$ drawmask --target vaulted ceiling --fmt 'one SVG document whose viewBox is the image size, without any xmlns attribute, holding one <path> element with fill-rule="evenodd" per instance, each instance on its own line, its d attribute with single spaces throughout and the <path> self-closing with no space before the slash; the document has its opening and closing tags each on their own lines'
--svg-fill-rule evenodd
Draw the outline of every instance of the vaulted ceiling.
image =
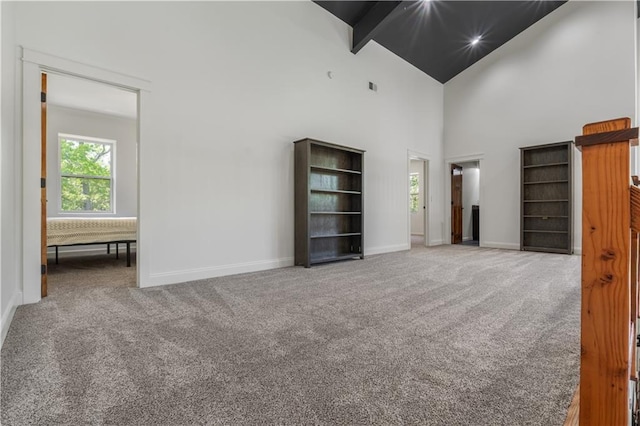
<svg viewBox="0 0 640 426">
<path fill-rule="evenodd" d="M 420 1 L 314 1 L 319 5 L 353 27 L 352 53 L 356 54 L 368 41 L 374 40 L 443 84 L 566 2 L 546 0 L 518 1 L 456 1 L 424 0 Z"/>
</svg>

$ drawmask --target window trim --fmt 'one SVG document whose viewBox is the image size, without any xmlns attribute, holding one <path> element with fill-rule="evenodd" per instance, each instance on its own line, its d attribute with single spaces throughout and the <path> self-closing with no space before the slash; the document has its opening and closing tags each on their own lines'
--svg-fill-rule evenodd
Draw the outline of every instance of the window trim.
<svg viewBox="0 0 640 426">
<path fill-rule="evenodd" d="M 419 203 L 420 197 L 420 173 L 418 172 L 411 172 L 409 175 L 409 201 L 410 199 L 409 212 L 412 214 L 418 213 L 420 209 L 419 210 L 419 206 L 417 207 L 415 211 L 414 212 L 411 208 L 411 201 L 413 196 L 417 196 L 417 200 Z M 418 184 L 418 188 L 417 192 L 412 192 L 411 189 L 411 178 L 414 176 L 418 177 L 417 178 Z"/>
<path fill-rule="evenodd" d="M 116 215 L 116 152 L 117 140 L 85 136 L 66 133 L 58 133 L 58 145 L 57 150 L 58 156 L 57 167 L 58 189 L 59 190 L 57 204 L 59 215 Z M 64 139 L 69 139 L 80 142 L 107 144 L 111 145 L 111 164 L 110 162 L 111 173 L 111 177 L 103 176 L 62 175 L 61 166 L 61 141 Z M 110 195 L 110 210 L 106 211 L 75 210 L 71 211 L 63 210 L 62 205 L 62 177 L 84 177 L 94 179 L 109 179 L 111 188 Z"/>
</svg>

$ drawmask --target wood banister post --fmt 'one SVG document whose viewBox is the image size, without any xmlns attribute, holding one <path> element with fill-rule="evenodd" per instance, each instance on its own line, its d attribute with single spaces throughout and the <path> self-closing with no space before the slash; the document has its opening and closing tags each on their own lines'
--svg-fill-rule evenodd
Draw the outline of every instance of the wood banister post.
<svg viewBox="0 0 640 426">
<path fill-rule="evenodd" d="M 582 244 L 582 282 L 580 393 L 580 425 L 627 425 L 629 421 L 629 381 L 631 372 L 630 353 L 630 344 L 635 344 L 631 335 L 631 293 L 630 276 L 631 246 L 630 219 L 630 174 L 629 163 L 630 141 L 637 141 L 638 129 L 630 129 L 630 119 L 626 118 L 590 124 L 583 126 L 583 136 L 576 137 L 576 146 L 582 151 L 583 187 Z"/>
</svg>

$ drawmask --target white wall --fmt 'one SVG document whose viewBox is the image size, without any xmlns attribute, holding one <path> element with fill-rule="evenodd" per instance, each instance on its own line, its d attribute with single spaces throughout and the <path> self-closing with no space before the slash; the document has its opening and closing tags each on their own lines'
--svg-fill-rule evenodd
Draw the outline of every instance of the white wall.
<svg viewBox="0 0 640 426">
<path fill-rule="evenodd" d="M 426 205 L 424 202 L 424 161 L 420 160 L 410 160 L 410 173 L 417 173 L 420 191 L 418 199 L 419 208 L 417 212 L 411 212 L 411 235 L 424 235 L 424 219 L 425 211 L 422 207 Z"/>
<path fill-rule="evenodd" d="M 471 162 L 467 163 L 458 163 L 463 169 L 463 192 L 462 196 L 463 216 L 463 240 L 471 240 L 473 236 L 472 231 L 472 206 L 480 204 L 480 170 L 477 162 Z"/>
<path fill-rule="evenodd" d="M 2 104 L 4 103 L 1 96 L 2 92 L 2 54 L 0 50 L 0 242 L 2 241 L 2 206 L 3 194 L 4 194 L 2 186 L 3 179 L 2 178 L 2 162 L 4 147 L 4 143 L 1 142 L 4 140 L 4 132 L 2 131 L 3 111 Z M 3 261 L 2 252 L 2 244 L 0 243 L 0 313 L 4 312 L 7 307 L 6 304 L 3 304 L 3 299 L 2 295 L 3 291 L 2 268 Z M 1 348 L 5 335 L 4 325 L 5 323 L 4 318 L 0 318 L 0 346 Z M 0 6 L 0 47 L 2 44 L 2 9 Z"/>
<path fill-rule="evenodd" d="M 0 95 L 0 242 L 2 240 L 2 208 L 1 210 L 3 196 L 2 183 L 2 161 L 4 148 L 4 144 L 2 142 L 4 139 L 4 134 L 2 131 L 2 119 L 3 115 L 2 100 Z M 0 243 L 0 313 L 4 312 L 7 306 L 3 302 L 2 292 L 3 292 L 2 267 L 3 260 L 2 255 L 2 244 Z M 4 318 L 0 318 L 0 346 L 1 348 L 5 335 L 4 325 L 5 323 Z M 0 51 L 0 94 L 2 93 L 2 74 L 1 70 L 2 66 L 2 55 Z M 0 9 L 0 47 L 2 43 L 2 19 L 1 6 Z"/>
<path fill-rule="evenodd" d="M 482 196 L 482 238 L 485 246 L 519 248 L 520 200 L 519 190 L 520 172 L 518 147 L 569 140 L 581 133 L 582 126 L 586 123 L 624 116 L 635 118 L 635 25 L 634 2 L 568 2 L 552 13 L 450 81 L 445 84 L 445 159 L 483 152 L 481 188 Z M 581 158 L 576 150 L 574 174 L 574 247 L 581 248 Z"/>
<path fill-rule="evenodd" d="M 48 217 L 66 216 L 60 213 L 60 189 L 59 144 L 58 137 L 60 133 L 114 140 L 116 141 L 115 156 L 115 180 L 116 210 L 115 214 L 101 214 L 91 213 L 91 217 L 106 216 L 133 217 L 137 216 L 137 124 L 135 119 L 128 118 L 75 109 L 48 104 L 47 117 L 47 132 L 48 136 L 47 155 L 47 197 L 48 201 L 47 212 Z"/>
<path fill-rule="evenodd" d="M 21 289 L 21 254 L 21 247 L 19 242 L 21 223 L 18 205 L 21 186 L 19 161 L 21 161 L 21 146 L 14 130 L 15 108 L 14 110 L 15 63 L 14 59 L 16 54 L 14 33 L 15 23 L 12 18 L 12 4 L 3 3 L 1 20 L 2 66 L 1 80 L 2 79 L 0 126 L 1 143 L 0 150 L 1 165 L 0 170 L 0 229 L 1 237 L 0 254 L 0 312 L 2 333 L 0 343 L 4 340 L 9 325 L 16 305 L 22 302 Z"/>
<path fill-rule="evenodd" d="M 140 140 L 140 220 L 144 225 L 140 243 L 149 263 L 140 277 L 142 287 L 293 264 L 293 141 L 306 136 L 365 149 L 365 254 L 407 249 L 407 150 L 425 153 L 433 160 L 429 180 L 434 202 L 429 235 L 442 235 L 443 86 L 373 42 L 354 56 L 349 50 L 349 27 L 312 2 L 286 2 L 100 3 L 86 2 L 52 3 L 14 3 L 15 43 L 39 51 L 151 81 L 151 91 L 146 97 L 146 138 Z M 2 67 L 22 69 L 15 57 Z M 368 81 L 377 83 L 378 92 L 368 91 Z M 19 98 L 14 110 L 22 111 Z"/>
</svg>

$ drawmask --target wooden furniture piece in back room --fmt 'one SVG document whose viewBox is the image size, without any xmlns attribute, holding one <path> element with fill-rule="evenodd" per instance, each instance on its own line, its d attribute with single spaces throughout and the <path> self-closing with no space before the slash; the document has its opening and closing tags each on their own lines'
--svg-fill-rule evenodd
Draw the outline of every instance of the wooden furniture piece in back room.
<svg viewBox="0 0 640 426">
<path fill-rule="evenodd" d="M 630 128 L 630 118 L 624 118 L 588 124 L 583 127 L 583 135 L 576 137 L 576 147 L 582 151 L 582 249 L 581 294 L 580 381 L 567 415 L 565 426 L 574 425 L 589 426 L 637 424 L 637 399 L 638 371 L 636 350 L 638 309 L 638 234 L 640 230 L 640 190 L 630 183 L 630 145 L 637 145 L 638 128 Z"/>
<path fill-rule="evenodd" d="M 555 143 L 521 148 L 521 250 L 571 254 L 573 250 L 572 227 L 572 142 Z"/>
<path fill-rule="evenodd" d="M 295 264 L 307 267 L 318 263 L 355 258 L 364 258 L 363 243 L 364 232 L 363 193 L 364 152 L 365 151 L 306 138 L 295 142 Z"/>
</svg>

